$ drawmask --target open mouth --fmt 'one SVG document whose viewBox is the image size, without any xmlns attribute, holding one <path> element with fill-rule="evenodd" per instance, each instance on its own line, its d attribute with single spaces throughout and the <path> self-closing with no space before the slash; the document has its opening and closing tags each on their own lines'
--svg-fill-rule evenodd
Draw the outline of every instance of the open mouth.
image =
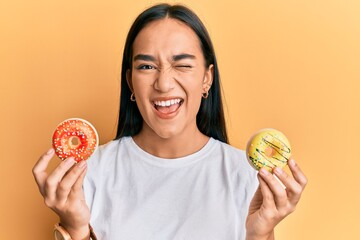
<svg viewBox="0 0 360 240">
<path fill-rule="evenodd" d="M 177 111 L 184 101 L 183 99 L 177 98 L 175 99 L 171 99 L 163 101 L 154 101 L 153 103 L 156 110 L 163 114 L 170 114 Z"/>
</svg>

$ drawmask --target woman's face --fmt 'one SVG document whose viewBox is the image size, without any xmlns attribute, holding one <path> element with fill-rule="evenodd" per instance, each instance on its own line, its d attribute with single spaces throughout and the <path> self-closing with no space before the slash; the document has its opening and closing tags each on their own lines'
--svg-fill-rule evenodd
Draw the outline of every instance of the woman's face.
<svg viewBox="0 0 360 240">
<path fill-rule="evenodd" d="M 194 134 L 194 131 L 198 131 L 196 124 L 196 116 L 201 103 L 202 93 L 207 92 L 211 86 L 213 66 L 205 67 L 205 61 L 198 37 L 191 28 L 179 21 L 171 18 L 165 18 L 150 23 L 140 31 L 133 44 L 132 69 L 127 73 L 127 77 L 130 87 L 135 95 L 137 105 L 144 120 L 142 132 L 153 134 L 154 133 L 162 138 L 169 138 L 183 134 Z"/>
</svg>

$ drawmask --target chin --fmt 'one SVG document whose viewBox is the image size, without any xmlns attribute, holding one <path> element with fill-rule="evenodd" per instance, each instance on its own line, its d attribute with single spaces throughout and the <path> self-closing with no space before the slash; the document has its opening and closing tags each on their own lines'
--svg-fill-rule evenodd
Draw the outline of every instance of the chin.
<svg viewBox="0 0 360 240">
<path fill-rule="evenodd" d="M 179 133 L 178 132 L 170 131 L 158 131 L 160 132 L 156 132 L 157 136 L 163 140 L 169 140 L 178 136 L 179 136 Z"/>
</svg>

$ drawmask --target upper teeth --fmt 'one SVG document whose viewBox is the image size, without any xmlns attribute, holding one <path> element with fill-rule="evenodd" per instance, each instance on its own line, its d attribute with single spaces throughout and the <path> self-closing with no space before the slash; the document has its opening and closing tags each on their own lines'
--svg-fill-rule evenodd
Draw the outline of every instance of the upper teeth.
<svg viewBox="0 0 360 240">
<path fill-rule="evenodd" d="M 158 106 L 163 106 L 161 107 L 169 106 L 171 105 L 180 103 L 181 100 L 179 99 L 170 99 L 172 100 L 162 101 L 154 101 L 154 104 Z"/>
</svg>

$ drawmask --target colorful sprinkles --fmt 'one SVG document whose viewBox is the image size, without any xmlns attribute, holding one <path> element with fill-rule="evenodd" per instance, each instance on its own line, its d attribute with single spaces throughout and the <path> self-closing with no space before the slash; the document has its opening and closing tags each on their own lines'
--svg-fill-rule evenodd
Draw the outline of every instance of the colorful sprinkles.
<svg viewBox="0 0 360 240">
<path fill-rule="evenodd" d="M 59 124 L 55 130 L 52 139 L 53 147 L 57 156 L 61 159 L 64 160 L 69 157 L 74 157 L 75 161 L 79 162 L 83 160 L 87 160 L 93 153 L 98 145 L 98 135 L 95 128 L 87 121 L 79 118 L 72 118 L 64 121 Z"/>
</svg>

